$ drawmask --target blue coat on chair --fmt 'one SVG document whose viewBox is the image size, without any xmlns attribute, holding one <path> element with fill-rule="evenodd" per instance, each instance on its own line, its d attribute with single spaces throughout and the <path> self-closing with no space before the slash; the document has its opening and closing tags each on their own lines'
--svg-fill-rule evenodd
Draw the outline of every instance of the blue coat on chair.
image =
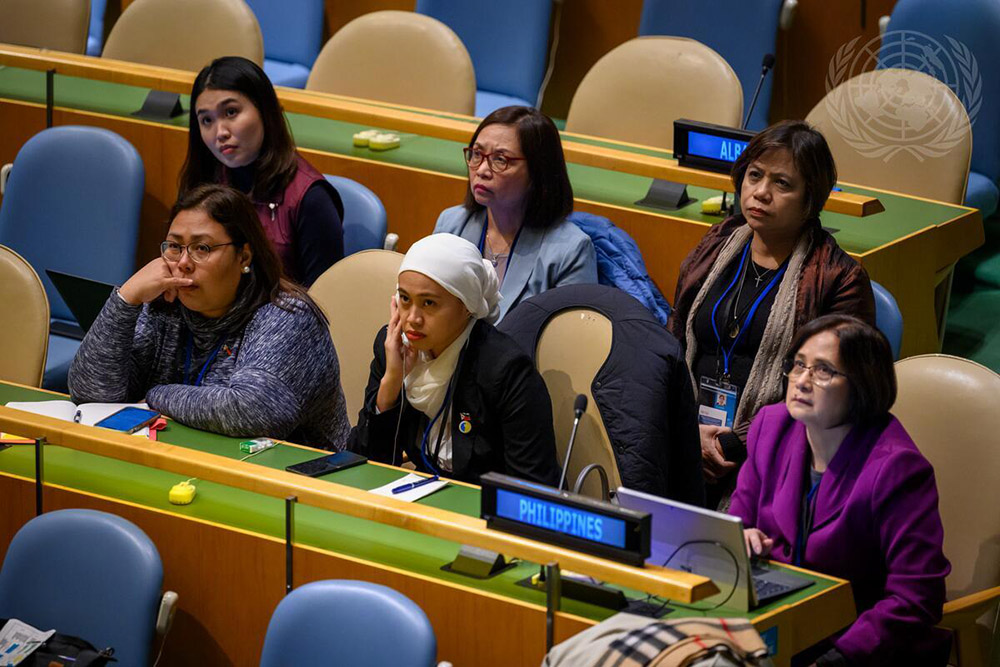
<svg viewBox="0 0 1000 667">
<path fill-rule="evenodd" d="M 522 301 L 552 288 L 572 284 L 596 284 L 598 280 L 597 262 L 593 244 L 588 236 L 568 220 L 564 219 L 547 228 L 523 227 L 516 241 L 501 288 L 500 320 L 513 308 Z M 485 209 L 474 213 L 461 205 L 445 209 L 439 217 L 433 233 L 451 233 L 462 237 L 481 248 L 487 213 Z"/>
</svg>

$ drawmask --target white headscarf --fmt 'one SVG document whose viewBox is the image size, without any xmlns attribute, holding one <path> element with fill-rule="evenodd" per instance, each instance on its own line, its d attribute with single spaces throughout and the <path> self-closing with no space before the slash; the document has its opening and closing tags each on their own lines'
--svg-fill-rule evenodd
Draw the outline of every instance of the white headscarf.
<svg viewBox="0 0 1000 667">
<path fill-rule="evenodd" d="M 414 271 L 425 275 L 461 301 L 472 316 L 464 331 L 437 357 L 432 359 L 427 353 L 421 352 L 416 363 L 404 379 L 406 398 L 411 405 L 432 419 L 437 415 L 443 404 L 460 356 L 476 320 L 481 319 L 493 324 L 499 314 L 499 280 L 491 263 L 484 259 L 476 246 L 459 236 L 441 232 L 424 238 L 412 245 L 402 261 L 399 272 Z M 451 471 L 451 431 L 441 426 L 450 422 L 449 414 L 444 414 L 434 424 L 428 438 L 428 451 L 432 455 L 437 442 L 437 434 L 441 432 L 441 447 L 435 464 Z"/>
</svg>

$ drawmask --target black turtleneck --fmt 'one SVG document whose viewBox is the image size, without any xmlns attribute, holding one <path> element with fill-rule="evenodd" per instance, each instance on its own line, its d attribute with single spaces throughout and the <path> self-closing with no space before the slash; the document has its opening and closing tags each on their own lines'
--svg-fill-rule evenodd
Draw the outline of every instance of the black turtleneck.
<svg viewBox="0 0 1000 667">
<path fill-rule="evenodd" d="M 297 219 L 293 221 L 294 244 L 298 268 L 298 275 L 289 275 L 292 279 L 306 287 L 310 286 L 317 278 L 344 255 L 343 236 L 343 224 L 335 202 L 326 187 L 317 181 L 307 190 L 301 202 Z M 248 195 L 252 188 L 254 175 L 253 164 L 228 171 L 229 181 L 232 186 Z"/>
</svg>

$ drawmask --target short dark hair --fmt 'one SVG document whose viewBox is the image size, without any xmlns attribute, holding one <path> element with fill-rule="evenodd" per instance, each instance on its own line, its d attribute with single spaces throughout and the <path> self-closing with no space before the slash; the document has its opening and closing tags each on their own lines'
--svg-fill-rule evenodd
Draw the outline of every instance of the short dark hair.
<svg viewBox="0 0 1000 667">
<path fill-rule="evenodd" d="M 251 191 L 256 199 L 264 199 L 284 191 L 294 176 L 297 168 L 295 146 L 284 115 L 272 84 L 261 68 L 247 58 L 228 56 L 215 59 L 198 73 L 192 88 L 189 115 L 189 137 L 186 161 L 181 171 L 179 190 L 183 193 L 205 183 L 219 182 L 223 167 L 202 140 L 196 110 L 197 99 L 206 89 L 236 91 L 247 97 L 260 114 L 263 126 L 263 141 L 260 152 L 254 163 L 254 180 Z"/>
<path fill-rule="evenodd" d="M 495 124 L 511 125 L 516 128 L 520 145 L 528 166 L 529 188 L 526 199 L 524 226 L 544 228 L 552 226 L 573 211 L 573 192 L 568 175 L 559 132 L 550 118 L 536 109 L 524 106 L 508 106 L 496 110 L 484 118 L 474 133 L 468 145 L 472 148 L 483 128 Z M 476 202 L 471 189 L 467 189 L 464 207 L 471 212 L 481 211 L 484 206 Z"/>
<path fill-rule="evenodd" d="M 897 393 L 897 384 L 891 347 L 885 335 L 875 327 L 855 317 L 842 314 L 828 314 L 810 321 L 797 331 L 790 346 L 786 360 L 793 360 L 798 351 L 809 338 L 826 331 L 832 331 L 838 339 L 841 370 L 846 376 L 850 386 L 850 396 L 846 422 L 854 424 L 870 424 L 887 417 L 896 399 Z"/>
<path fill-rule="evenodd" d="M 238 319 L 241 326 L 245 324 L 261 306 L 272 303 L 288 311 L 293 307 L 288 298 L 303 301 L 324 323 L 328 320 L 302 287 L 290 281 L 284 276 L 281 262 L 265 233 L 251 200 L 236 188 L 212 183 L 198 186 L 181 194 L 173 206 L 169 218 L 171 223 L 182 211 L 201 210 L 224 228 L 237 251 L 248 245 L 252 253 L 250 272 L 241 280 L 239 290 L 250 290 L 251 294 L 243 317 Z"/>
<path fill-rule="evenodd" d="M 837 171 L 834 159 L 825 139 L 821 133 L 804 121 L 794 120 L 785 120 L 772 125 L 754 136 L 733 165 L 731 176 L 738 199 L 741 193 L 744 176 L 750 164 L 772 149 L 786 149 L 791 153 L 795 166 L 805 181 L 805 195 L 806 219 L 817 218 L 837 181 Z"/>
</svg>

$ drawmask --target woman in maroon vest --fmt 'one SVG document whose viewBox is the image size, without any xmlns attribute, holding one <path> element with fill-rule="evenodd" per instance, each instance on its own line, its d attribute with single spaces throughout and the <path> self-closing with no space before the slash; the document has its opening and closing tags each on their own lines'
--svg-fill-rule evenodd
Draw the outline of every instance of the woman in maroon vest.
<svg viewBox="0 0 1000 667">
<path fill-rule="evenodd" d="M 202 69 L 194 83 L 191 94 L 188 155 L 180 177 L 180 194 L 206 183 L 224 183 L 234 186 L 251 197 L 266 234 L 282 262 L 286 275 L 306 287 L 343 255 L 343 206 L 339 195 L 317 170 L 298 154 L 273 87 L 261 68 L 251 61 L 240 57 L 221 57 Z"/>
</svg>

